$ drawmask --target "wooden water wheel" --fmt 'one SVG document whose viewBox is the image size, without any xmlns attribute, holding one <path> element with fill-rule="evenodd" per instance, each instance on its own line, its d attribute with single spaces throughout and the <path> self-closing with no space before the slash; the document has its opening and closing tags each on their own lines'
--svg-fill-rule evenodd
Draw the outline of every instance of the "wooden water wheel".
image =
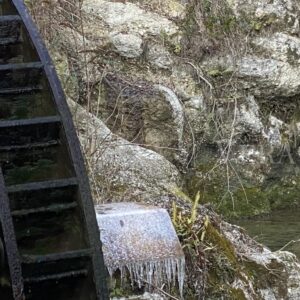
<svg viewBox="0 0 300 300">
<path fill-rule="evenodd" d="M 0 265 L 0 299 L 72 300 L 81 300 L 108 299 L 106 285 L 106 271 L 104 266 L 98 229 L 95 218 L 94 208 L 79 143 L 59 80 L 44 44 L 22 0 L 0 0 L 0 217 L 1 221 L 0 232 Z"/>
</svg>

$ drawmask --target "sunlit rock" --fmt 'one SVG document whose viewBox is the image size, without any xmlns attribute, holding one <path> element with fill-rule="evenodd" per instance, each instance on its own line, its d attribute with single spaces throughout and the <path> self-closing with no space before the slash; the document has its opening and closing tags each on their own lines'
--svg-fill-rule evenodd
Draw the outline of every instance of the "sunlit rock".
<svg viewBox="0 0 300 300">
<path fill-rule="evenodd" d="M 122 56 L 130 58 L 134 58 L 138 57 L 142 54 L 143 50 L 142 45 L 143 41 L 139 35 L 133 34 L 120 33 L 116 32 L 118 33 L 113 33 L 110 35 L 110 39 L 113 44 L 115 47 L 117 52 Z"/>
<path fill-rule="evenodd" d="M 282 32 L 278 32 L 270 36 L 264 37 L 259 37 L 253 40 L 253 44 L 268 53 L 272 59 L 275 59 L 281 61 L 286 62 L 292 65 L 300 65 L 300 40 L 298 37 L 292 36 Z"/>
<path fill-rule="evenodd" d="M 83 9 L 85 12 L 100 18 L 109 26 L 115 30 L 131 32 L 136 32 L 143 36 L 148 35 L 159 35 L 163 33 L 167 35 L 172 35 L 178 33 L 178 27 L 171 21 L 155 13 L 149 12 L 140 8 L 138 5 L 129 2 L 125 3 L 105 1 L 101 0 L 87 0 L 83 2 Z"/>
</svg>

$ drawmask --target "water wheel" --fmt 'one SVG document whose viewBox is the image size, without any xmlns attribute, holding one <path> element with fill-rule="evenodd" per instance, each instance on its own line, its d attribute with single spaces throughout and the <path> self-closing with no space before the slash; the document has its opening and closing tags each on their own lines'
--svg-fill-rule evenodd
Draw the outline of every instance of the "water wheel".
<svg viewBox="0 0 300 300">
<path fill-rule="evenodd" d="M 0 0 L 0 221 L 0 299 L 81 300 L 108 299 L 106 285 L 106 271 L 104 265 L 95 213 L 80 147 L 62 89 L 49 55 L 22 0 Z"/>
</svg>

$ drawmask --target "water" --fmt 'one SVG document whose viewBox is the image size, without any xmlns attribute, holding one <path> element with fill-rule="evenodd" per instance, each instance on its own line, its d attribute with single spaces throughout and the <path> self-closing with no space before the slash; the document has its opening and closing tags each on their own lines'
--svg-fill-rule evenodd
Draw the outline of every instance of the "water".
<svg viewBox="0 0 300 300">
<path fill-rule="evenodd" d="M 295 209 L 276 211 L 269 215 L 253 219 L 241 220 L 233 222 L 246 229 L 249 235 L 259 242 L 265 245 L 273 251 L 279 250 L 280 249 L 287 245 L 284 249 L 285 250 L 292 252 L 300 258 L 300 208 Z M 299 242 L 290 242 L 292 241 L 296 241 L 299 240 Z"/>
</svg>

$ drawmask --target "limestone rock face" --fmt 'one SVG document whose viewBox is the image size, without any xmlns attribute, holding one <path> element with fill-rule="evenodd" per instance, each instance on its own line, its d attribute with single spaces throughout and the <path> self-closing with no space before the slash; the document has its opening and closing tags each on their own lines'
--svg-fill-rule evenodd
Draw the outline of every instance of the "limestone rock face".
<svg viewBox="0 0 300 300">
<path fill-rule="evenodd" d="M 82 24 L 74 24 L 60 11 L 60 33 L 55 26 L 49 37 L 54 59 L 68 96 L 89 108 L 90 114 L 79 108 L 74 115 L 89 164 L 94 190 L 101 202 L 115 200 L 137 200 L 168 206 L 174 200 L 184 211 L 188 203 L 179 201 L 180 191 L 172 192 L 180 186 L 191 199 L 200 191 L 202 201 L 210 204 L 221 213 L 231 217 L 259 215 L 280 208 L 299 205 L 300 181 L 300 74 L 299 70 L 300 56 L 300 2 L 291 0 L 217 0 L 211 1 L 161 0 L 83 0 L 82 5 Z M 229 282 L 228 299 L 239 298 L 241 289 L 246 299 L 298 299 L 299 288 L 298 284 L 299 264 L 295 257 L 286 253 L 274 253 L 255 245 L 243 234 L 229 234 L 239 230 L 223 223 L 221 228 L 217 228 L 220 235 L 231 241 L 236 252 L 226 260 L 224 276 L 218 278 L 221 289 L 220 294 L 214 295 L 214 289 L 209 290 L 207 299 L 221 299 L 225 280 Z M 235 256 L 245 258 L 256 271 L 236 275 Z M 228 244 L 221 243 L 204 253 L 216 253 L 213 268 L 223 261 Z M 195 285 L 191 289 L 198 292 L 201 287 L 194 270 L 190 278 Z M 208 213 L 201 205 L 199 225 Z M 281 283 L 271 271 L 275 265 L 279 271 Z M 257 272 L 259 278 L 248 277 Z M 52 28 L 48 23 L 40 28 Z M 215 225 L 221 223 L 213 217 Z M 51 5 L 51 0 L 43 5 Z M 48 22 L 46 17 L 40 22 Z"/>
<path fill-rule="evenodd" d="M 271 300 L 284 299 L 293 300 L 299 298 L 300 289 L 300 285 L 298 281 L 300 272 L 300 263 L 294 254 L 286 251 L 280 251 L 272 252 L 266 248 L 245 237 L 243 232 L 239 227 L 230 225 L 227 223 L 223 223 L 222 230 L 227 239 L 233 244 L 237 254 L 255 266 L 262 266 L 259 283 L 259 288 L 255 287 L 255 282 L 245 284 L 242 280 L 236 279 L 233 284 L 234 288 L 242 290 L 246 299 L 256 299 Z M 267 270 L 271 267 L 277 269 L 282 275 L 279 280 L 269 280 L 270 276 Z M 247 276 L 247 274 L 243 274 L 242 276 Z"/>
<path fill-rule="evenodd" d="M 249 214 L 267 212 L 272 208 L 272 197 L 279 198 L 264 187 L 281 185 L 280 178 L 270 185 L 265 183 L 273 180 L 279 162 L 285 177 L 294 179 L 298 166 L 289 162 L 298 162 L 300 150 L 299 140 L 300 75 L 299 71 L 300 55 L 299 21 L 300 3 L 289 0 L 262 1 L 228 0 L 205 1 L 153 0 L 130 0 L 126 1 L 84 0 L 82 4 L 82 31 L 79 27 L 74 30 L 67 26 L 62 28 L 62 38 L 54 41 L 50 45 L 60 45 L 55 55 L 58 68 L 69 96 L 83 104 L 89 103 L 90 110 L 101 119 L 113 134 L 143 149 L 151 149 L 181 170 L 184 189 L 192 196 L 200 189 L 203 193 L 203 198 L 213 202 L 225 214 Z M 231 198 L 227 195 L 233 195 L 235 206 L 233 210 Z M 283 200 L 287 205 L 292 202 Z"/>
</svg>

